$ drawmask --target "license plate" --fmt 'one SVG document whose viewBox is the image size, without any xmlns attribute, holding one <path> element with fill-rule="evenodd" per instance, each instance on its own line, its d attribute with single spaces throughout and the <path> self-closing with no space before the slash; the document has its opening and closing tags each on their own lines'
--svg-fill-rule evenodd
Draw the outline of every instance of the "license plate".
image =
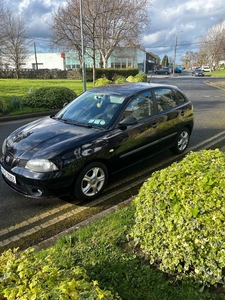
<svg viewBox="0 0 225 300">
<path fill-rule="evenodd" d="M 16 177 L 7 171 L 1 166 L 1 171 L 4 176 L 11 182 L 15 184 L 16 184 Z"/>
</svg>

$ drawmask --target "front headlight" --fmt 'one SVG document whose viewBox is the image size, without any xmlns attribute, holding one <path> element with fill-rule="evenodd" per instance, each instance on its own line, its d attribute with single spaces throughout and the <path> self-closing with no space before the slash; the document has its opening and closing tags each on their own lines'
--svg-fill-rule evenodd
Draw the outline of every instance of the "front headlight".
<svg viewBox="0 0 225 300">
<path fill-rule="evenodd" d="M 33 159 L 28 161 L 25 167 L 26 168 L 32 171 L 37 172 L 46 172 L 57 171 L 58 169 L 56 165 L 52 162 L 46 159 Z"/>
<path fill-rule="evenodd" d="M 6 151 L 6 139 L 5 139 L 2 145 L 2 154 L 5 155 Z"/>
</svg>

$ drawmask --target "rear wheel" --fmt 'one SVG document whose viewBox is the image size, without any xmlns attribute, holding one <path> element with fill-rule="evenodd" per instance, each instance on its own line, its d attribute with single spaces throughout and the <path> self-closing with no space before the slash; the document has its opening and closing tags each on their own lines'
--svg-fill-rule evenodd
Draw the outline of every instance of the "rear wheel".
<svg viewBox="0 0 225 300">
<path fill-rule="evenodd" d="M 83 168 L 79 174 L 75 183 L 75 195 L 78 199 L 85 200 L 89 199 L 90 200 L 98 196 L 103 190 L 107 183 L 108 179 L 108 171 L 106 167 L 103 163 L 99 162 L 93 162 Z"/>
<path fill-rule="evenodd" d="M 171 151 L 176 154 L 180 154 L 184 152 L 186 149 L 189 143 L 190 137 L 190 133 L 189 129 L 185 127 L 186 128 L 182 128 L 178 133 L 176 139 L 175 144 L 173 148 L 171 148 Z"/>
</svg>

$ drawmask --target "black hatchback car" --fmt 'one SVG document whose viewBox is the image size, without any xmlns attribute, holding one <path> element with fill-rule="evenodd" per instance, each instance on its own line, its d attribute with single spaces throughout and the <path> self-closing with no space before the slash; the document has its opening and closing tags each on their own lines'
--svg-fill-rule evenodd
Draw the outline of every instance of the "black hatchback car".
<svg viewBox="0 0 225 300">
<path fill-rule="evenodd" d="M 2 147 L 1 172 L 6 183 L 14 190 L 28 197 L 41 198 L 70 194 L 80 199 L 91 199 L 99 195 L 103 190 L 107 183 L 109 175 L 146 156 L 150 155 L 169 148 L 175 153 L 182 153 L 187 148 L 193 127 L 193 105 L 182 92 L 175 86 L 144 83 L 126 83 L 95 88 L 85 92 L 66 106 L 55 115 L 45 117 L 30 123 L 18 129 L 5 139 Z"/>
</svg>

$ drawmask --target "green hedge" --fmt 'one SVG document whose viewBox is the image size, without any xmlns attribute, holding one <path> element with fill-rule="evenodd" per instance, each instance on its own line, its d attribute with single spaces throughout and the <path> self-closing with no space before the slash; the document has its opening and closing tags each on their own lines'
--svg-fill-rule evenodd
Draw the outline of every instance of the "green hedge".
<svg viewBox="0 0 225 300">
<path fill-rule="evenodd" d="M 135 221 L 135 225 L 132 230 L 131 235 L 134 240 L 135 244 L 139 246 L 150 263 L 156 265 L 162 271 L 180 278 L 190 278 L 199 282 L 203 285 L 213 285 L 219 283 L 224 284 L 225 264 L 225 232 L 224 228 L 225 220 L 225 157 L 224 153 L 218 150 L 204 150 L 196 153 L 192 152 L 185 157 L 181 162 L 175 163 L 165 169 L 156 172 L 143 184 L 135 201 L 136 208 Z"/>
<path fill-rule="evenodd" d="M 33 108 L 42 108 L 55 109 L 62 108 L 64 104 L 69 102 L 76 98 L 77 96 L 75 92 L 68 88 L 64 87 L 44 87 L 30 93 L 23 98 L 23 105 L 26 106 Z"/>
<path fill-rule="evenodd" d="M 138 74 L 139 72 L 139 70 L 134 68 L 118 69 L 114 69 L 110 68 L 106 69 L 100 68 L 96 68 L 95 72 L 96 80 L 100 78 L 106 78 L 111 81 L 115 81 L 113 80 L 118 76 L 128 77 L 129 75 L 134 76 Z M 92 82 L 93 80 L 93 69 L 91 68 L 87 68 L 86 71 L 86 79 L 88 82 Z M 82 75 L 82 71 L 80 69 L 80 71 Z"/>
</svg>

